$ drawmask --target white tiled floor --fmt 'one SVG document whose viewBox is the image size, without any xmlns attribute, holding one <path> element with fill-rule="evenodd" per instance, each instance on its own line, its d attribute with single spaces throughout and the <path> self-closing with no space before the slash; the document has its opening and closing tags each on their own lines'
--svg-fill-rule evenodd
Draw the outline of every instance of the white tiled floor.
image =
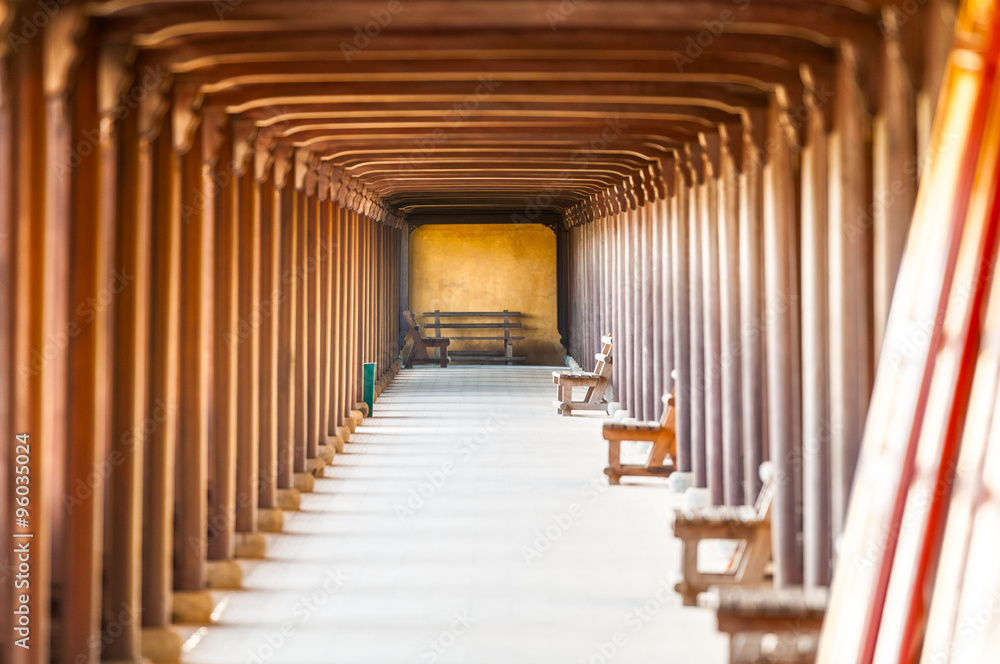
<svg viewBox="0 0 1000 664">
<path fill-rule="evenodd" d="M 726 661 L 726 639 L 715 632 L 713 615 L 704 609 L 682 608 L 672 588 L 678 568 L 679 547 L 671 535 L 669 519 L 678 500 L 661 480 L 609 488 L 602 472 L 608 456 L 597 417 L 558 417 L 552 404 L 551 368 L 486 368 L 453 366 L 402 371 L 376 404 L 374 416 L 367 419 L 310 494 L 303 495 L 301 512 L 285 514 L 285 533 L 268 536 L 267 559 L 244 563 L 244 590 L 220 595 L 216 624 L 196 632 L 186 645 L 186 663 L 402 664 L 428 662 L 467 664 L 646 664 L 651 663 L 714 664 Z"/>
</svg>

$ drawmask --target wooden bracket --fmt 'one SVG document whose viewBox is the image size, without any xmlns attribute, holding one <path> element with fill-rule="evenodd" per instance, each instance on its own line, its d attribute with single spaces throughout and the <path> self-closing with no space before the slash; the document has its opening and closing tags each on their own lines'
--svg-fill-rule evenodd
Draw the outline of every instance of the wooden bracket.
<svg viewBox="0 0 1000 664">
<path fill-rule="evenodd" d="M 706 178 L 718 177 L 721 167 L 721 157 L 720 138 L 718 133 L 712 132 L 699 132 L 698 138 L 702 153 L 701 157 L 704 164 L 704 172 L 702 175 L 702 182 Z"/>
<path fill-rule="evenodd" d="M 251 157 L 255 154 L 255 144 L 257 129 L 252 121 L 235 118 L 232 122 L 233 142 L 233 171 L 235 175 L 242 177 L 249 165 Z"/>
<path fill-rule="evenodd" d="M 201 120 L 200 96 L 196 88 L 187 86 L 173 88 L 173 102 L 171 112 L 171 119 L 173 123 L 173 149 L 178 154 L 185 154 L 192 148 L 194 135 L 197 130 Z"/>
<path fill-rule="evenodd" d="M 222 147 L 226 141 L 229 128 L 228 116 L 221 107 L 212 107 L 204 110 L 202 114 L 203 120 L 201 148 L 203 163 L 214 167 L 219 165 Z M 223 169 L 229 166 L 223 165 Z"/>
<path fill-rule="evenodd" d="M 289 182 L 293 161 L 293 149 L 291 145 L 279 143 L 276 147 L 274 153 L 274 181 L 276 189 L 283 189 Z"/>
<path fill-rule="evenodd" d="M 259 183 L 264 183 L 269 175 L 274 159 L 276 148 L 276 140 L 272 132 L 258 132 L 254 148 L 254 174 L 255 180 Z"/>
</svg>

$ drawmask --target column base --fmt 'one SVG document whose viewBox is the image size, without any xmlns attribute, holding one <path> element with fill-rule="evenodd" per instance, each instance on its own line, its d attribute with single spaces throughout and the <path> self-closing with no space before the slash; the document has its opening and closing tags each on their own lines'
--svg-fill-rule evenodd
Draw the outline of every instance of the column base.
<svg viewBox="0 0 1000 664">
<path fill-rule="evenodd" d="M 284 511 L 298 511 L 300 508 L 300 493 L 298 489 L 292 488 L 287 489 L 277 489 L 277 500 L 278 508 Z"/>
<path fill-rule="evenodd" d="M 293 486 L 301 493 L 309 493 L 313 491 L 314 487 L 314 476 L 307 472 L 303 473 L 295 473 L 293 477 Z"/>
<path fill-rule="evenodd" d="M 336 453 L 342 453 L 344 448 L 344 441 L 339 434 L 334 436 L 327 436 L 326 445 L 333 448 Z M 338 426 L 338 431 L 340 428 Z"/>
<path fill-rule="evenodd" d="M 327 437 L 327 442 L 319 444 L 317 447 L 318 451 L 317 454 L 318 458 L 322 459 L 327 466 L 332 463 L 336 453 L 336 449 L 334 445 L 331 446 L 329 437 Z"/>
<path fill-rule="evenodd" d="M 239 533 L 247 536 L 254 535 L 260 535 L 260 533 L 278 533 L 283 531 L 283 513 L 281 509 L 273 508 L 266 508 L 264 509 L 258 509 L 258 533 Z"/>
<path fill-rule="evenodd" d="M 183 642 L 180 635 L 168 627 L 148 627 L 141 629 L 141 645 L 142 659 L 156 664 L 174 664 L 180 660 Z"/>
<path fill-rule="evenodd" d="M 364 416 L 359 410 L 352 410 L 349 415 L 350 419 L 347 421 L 349 429 L 351 426 L 352 421 L 354 426 L 352 432 L 356 430 L 356 428 L 362 424 Z"/>
<path fill-rule="evenodd" d="M 354 431 L 346 425 L 349 420 L 349 417 L 345 422 L 345 426 L 340 426 L 336 428 L 337 436 L 345 443 L 349 442 L 350 435 Z"/>
<path fill-rule="evenodd" d="M 206 588 L 216 590 L 234 590 L 242 588 L 242 569 L 234 560 L 222 560 L 220 561 L 208 561 L 206 568 Z"/>
<path fill-rule="evenodd" d="M 172 623 L 177 624 L 208 624 L 212 622 L 211 615 L 214 609 L 214 600 L 208 591 L 175 591 L 172 596 Z"/>
<path fill-rule="evenodd" d="M 264 557 L 266 552 L 266 541 L 262 533 L 258 532 L 252 533 L 236 533 L 235 544 L 235 557 L 243 559 L 259 559 Z"/>
<path fill-rule="evenodd" d="M 306 472 L 310 474 L 314 477 L 322 477 L 324 474 L 326 465 L 326 461 L 322 458 L 308 458 L 306 461 Z"/>
<path fill-rule="evenodd" d="M 153 660 L 146 657 L 139 657 L 134 659 L 128 659 L 100 660 L 101 664 L 154 664 Z"/>
<path fill-rule="evenodd" d="M 367 403 L 363 402 L 357 402 L 355 405 L 355 410 L 360 411 L 363 417 L 369 416 L 369 411 Z"/>
</svg>

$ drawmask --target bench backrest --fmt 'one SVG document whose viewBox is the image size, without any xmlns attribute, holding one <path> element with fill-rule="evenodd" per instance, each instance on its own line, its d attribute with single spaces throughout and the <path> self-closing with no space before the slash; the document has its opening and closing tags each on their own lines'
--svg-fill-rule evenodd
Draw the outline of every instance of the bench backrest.
<svg viewBox="0 0 1000 664">
<path fill-rule="evenodd" d="M 773 471 L 767 477 L 762 486 L 755 505 L 755 508 L 759 519 L 764 520 L 768 519 L 770 510 L 777 487 L 777 483 Z"/>
<path fill-rule="evenodd" d="M 602 337 L 602 351 L 594 356 L 597 361 L 594 372 L 599 377 L 595 386 L 589 387 L 585 399 L 587 402 L 603 399 L 605 393 L 610 384 L 612 376 L 612 356 L 613 342 L 612 335 L 610 333 Z"/>
<path fill-rule="evenodd" d="M 672 393 L 669 393 L 663 396 L 664 410 L 659 422 L 660 428 L 669 428 L 671 431 L 675 429 L 674 397 Z"/>
</svg>

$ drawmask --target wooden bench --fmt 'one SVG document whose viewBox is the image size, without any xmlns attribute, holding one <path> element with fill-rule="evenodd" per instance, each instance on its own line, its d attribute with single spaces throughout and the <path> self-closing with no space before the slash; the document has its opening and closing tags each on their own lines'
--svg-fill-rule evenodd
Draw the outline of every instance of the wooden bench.
<svg viewBox="0 0 1000 664">
<path fill-rule="evenodd" d="M 573 410 L 607 410 L 608 403 L 604 396 L 610 386 L 612 373 L 612 355 L 613 343 L 612 334 L 602 336 L 602 351 L 594 356 L 597 361 L 594 372 L 553 371 L 553 381 L 557 386 L 557 399 L 554 403 L 558 413 L 567 416 L 571 415 Z M 573 401 L 573 387 L 586 386 L 588 389 L 583 401 Z"/>
<path fill-rule="evenodd" d="M 618 485 L 621 476 L 652 476 L 667 477 L 675 470 L 676 443 L 673 402 L 673 394 L 668 394 L 663 396 L 664 412 L 659 422 L 606 422 L 603 427 L 603 436 L 609 443 L 609 465 L 604 471 L 611 485 Z M 622 441 L 645 442 L 653 443 L 644 464 L 621 464 L 621 445 Z"/>
<path fill-rule="evenodd" d="M 424 312 L 423 317 L 433 317 L 434 322 L 425 324 L 423 328 L 435 330 L 436 337 L 441 337 L 441 329 L 492 330 L 502 330 L 502 335 L 448 336 L 452 341 L 503 341 L 503 349 L 450 350 L 451 361 L 462 361 L 480 363 L 489 363 L 496 362 L 511 365 L 516 362 L 526 362 L 526 357 L 513 355 L 513 340 L 524 340 L 524 336 L 511 336 L 511 330 L 522 328 L 522 322 L 510 320 L 514 318 L 521 318 L 521 312 L 505 310 L 501 312 L 447 312 L 436 310 L 432 312 Z M 480 322 L 451 322 L 441 319 L 464 319 L 499 318 L 503 320 Z"/>
<path fill-rule="evenodd" d="M 740 585 L 746 588 L 756 585 L 771 585 L 766 573 L 771 556 L 770 510 L 777 484 L 769 463 L 761 466 L 763 484 L 755 506 L 714 506 L 696 509 L 675 509 L 674 535 L 682 541 L 682 580 L 674 587 L 682 596 L 684 605 L 695 606 L 699 592 L 705 592 L 712 586 L 722 587 Z M 698 565 L 698 544 L 703 540 L 735 540 L 739 544 L 725 572 L 701 572 Z"/>
<path fill-rule="evenodd" d="M 426 364 L 439 362 L 441 367 L 446 368 L 449 362 L 448 349 L 451 340 L 447 338 L 425 338 L 420 335 L 420 327 L 416 322 L 413 313 L 407 310 L 402 313 L 408 327 L 407 335 L 412 342 L 412 346 L 409 354 L 405 360 L 405 368 L 412 368 L 414 363 Z M 439 348 L 439 358 L 430 357 L 427 351 L 428 348 Z"/>
<path fill-rule="evenodd" d="M 735 587 L 712 587 L 706 606 L 716 609 L 718 630 L 731 635 L 730 664 L 810 664 L 814 661 L 819 636 L 829 599 L 829 591 L 825 588 L 806 589 L 802 587 L 782 588 L 747 588 Z"/>
</svg>

